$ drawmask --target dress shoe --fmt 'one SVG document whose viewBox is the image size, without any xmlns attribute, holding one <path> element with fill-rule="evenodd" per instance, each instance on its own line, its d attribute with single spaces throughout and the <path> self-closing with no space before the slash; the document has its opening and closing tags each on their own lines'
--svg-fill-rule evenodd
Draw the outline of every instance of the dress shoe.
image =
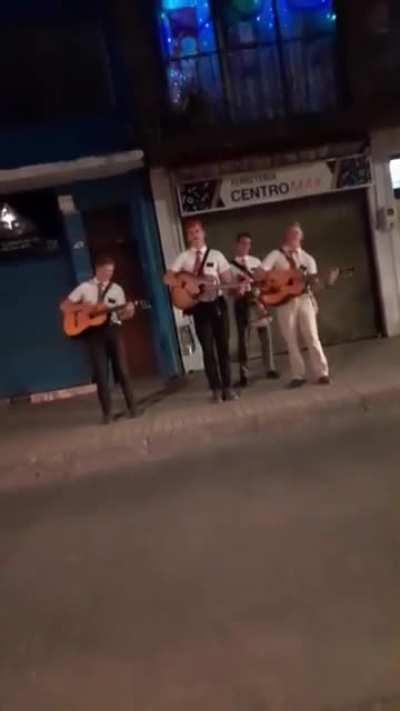
<svg viewBox="0 0 400 711">
<path fill-rule="evenodd" d="M 289 390 L 290 389 L 294 389 L 302 387 L 304 384 L 305 386 L 306 380 L 303 378 L 294 378 L 296 379 L 292 379 L 288 385 Z"/>
<path fill-rule="evenodd" d="M 213 391 L 212 390 L 211 399 L 211 403 L 214 404 L 219 404 L 222 402 L 222 398 L 220 392 L 217 390 Z"/>
<path fill-rule="evenodd" d="M 276 380 L 280 378 L 280 374 L 278 371 L 274 370 L 270 370 L 266 373 L 266 377 L 267 379 Z"/>
<path fill-rule="evenodd" d="M 230 401 L 235 401 L 239 400 L 239 396 L 237 392 L 234 390 L 229 388 L 229 389 L 224 390 L 222 396 L 223 401 L 227 402 Z"/>
<path fill-rule="evenodd" d="M 328 376 L 321 376 L 318 380 L 318 384 L 321 385 L 330 385 L 331 383 L 330 377 Z"/>
</svg>

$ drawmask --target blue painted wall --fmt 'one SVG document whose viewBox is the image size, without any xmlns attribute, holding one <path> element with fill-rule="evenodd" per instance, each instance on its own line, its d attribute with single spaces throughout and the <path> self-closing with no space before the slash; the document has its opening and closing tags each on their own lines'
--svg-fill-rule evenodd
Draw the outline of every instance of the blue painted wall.
<svg viewBox="0 0 400 711">
<path fill-rule="evenodd" d="M 62 251 L 54 256 L 42 258 L 23 258 L 0 263 L 0 314 L 3 336 L 0 349 L 0 397 L 21 396 L 36 392 L 71 387 L 91 381 L 90 367 L 84 343 L 67 340 L 62 333 L 59 307 L 59 303 L 79 281 L 90 276 L 90 262 L 85 240 L 85 232 L 79 213 L 64 216 L 64 234 L 59 236 Z M 137 249 L 140 256 L 148 297 L 152 303 L 152 331 L 159 372 L 168 379 L 181 373 L 181 363 L 167 291 L 162 282 L 163 265 L 152 201 L 146 177 L 142 172 L 118 178 L 76 184 L 59 188 L 59 194 L 71 194 L 79 211 L 91 210 L 119 204 L 130 207 L 132 222 L 131 239 L 137 242 Z M 78 251 L 73 248 L 78 242 L 81 246 Z"/>
<path fill-rule="evenodd" d="M 25 259 L 0 264 L 0 294 L 2 334 L 0 353 L 0 397 L 27 395 L 31 393 L 69 387 L 90 381 L 90 370 L 86 353 L 79 342 L 71 342 L 63 336 L 58 305 L 62 298 L 69 292 L 73 285 L 72 271 L 65 254 L 39 259 Z"/>
</svg>

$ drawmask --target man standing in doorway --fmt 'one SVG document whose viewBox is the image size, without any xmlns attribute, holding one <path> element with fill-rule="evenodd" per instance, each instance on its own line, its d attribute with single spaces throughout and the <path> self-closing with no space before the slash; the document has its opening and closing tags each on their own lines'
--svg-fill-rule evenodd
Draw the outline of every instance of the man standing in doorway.
<svg viewBox="0 0 400 711">
<path fill-rule="evenodd" d="M 192 310 L 196 332 L 203 351 L 205 370 L 208 382 L 212 395 L 212 402 L 218 403 L 222 400 L 227 401 L 237 400 L 239 395 L 231 389 L 231 369 L 229 353 L 229 320 L 227 304 L 221 290 L 221 285 L 227 286 L 232 283 L 232 275 L 230 266 L 227 260 L 221 252 L 207 247 L 205 230 L 200 219 L 196 218 L 188 218 L 184 226 L 185 235 L 188 249 L 180 254 L 166 273 L 164 281 L 169 287 L 173 287 L 177 284 L 176 275 L 182 271 L 188 272 L 200 278 L 203 277 L 214 284 L 211 295 L 206 290 Z"/>
<path fill-rule="evenodd" d="M 257 330 L 260 343 L 263 364 L 266 377 L 272 379 L 280 378 L 276 369 L 274 359 L 270 318 L 267 312 L 252 295 L 251 283 L 254 281 L 257 270 L 261 267 L 261 260 L 251 254 L 252 238 L 248 233 L 241 233 L 236 237 L 234 257 L 231 262 L 234 274 L 238 278 L 243 278 L 246 286 L 244 293 L 236 295 L 234 307 L 238 338 L 239 386 L 245 388 L 248 384 L 248 363 L 247 342 L 251 316 L 254 317 L 254 326 Z"/>
<path fill-rule="evenodd" d="M 114 373 L 122 389 L 130 418 L 134 418 L 137 414 L 122 334 L 122 322 L 133 317 L 135 309 L 133 303 L 127 303 L 122 287 L 112 281 L 115 269 L 115 263 L 112 257 L 100 256 L 95 261 L 95 277 L 88 281 L 81 283 L 61 304 L 60 308 L 64 313 L 78 310 L 82 304 L 104 304 L 113 310 L 104 326 L 90 328 L 84 336 L 88 344 L 98 396 L 103 414 L 103 423 L 108 424 L 112 421 L 111 408 L 111 393 L 109 381 L 109 366 L 111 361 Z M 115 310 L 119 305 L 121 309 Z"/>
<path fill-rule="evenodd" d="M 318 275 L 316 262 L 314 258 L 302 249 L 304 236 L 300 223 L 294 223 L 287 228 L 280 248 L 273 251 L 266 257 L 262 263 L 259 275 L 267 273 L 273 269 L 297 269 L 302 271 L 306 279 L 307 285 L 302 295 L 292 299 L 277 308 L 277 316 L 280 329 L 288 348 L 292 378 L 289 384 L 290 389 L 300 387 L 306 383 L 306 369 L 299 345 L 299 330 L 309 351 L 312 369 L 319 385 L 328 385 L 330 381 L 328 363 L 321 344 L 318 332 L 316 303 L 311 289 L 318 287 Z"/>
</svg>

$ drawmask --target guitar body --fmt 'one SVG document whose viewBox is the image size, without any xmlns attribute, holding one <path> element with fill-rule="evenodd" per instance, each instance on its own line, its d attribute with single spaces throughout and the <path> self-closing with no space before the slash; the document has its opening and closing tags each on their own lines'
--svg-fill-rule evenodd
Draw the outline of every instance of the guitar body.
<svg viewBox="0 0 400 711">
<path fill-rule="evenodd" d="M 187 272 L 181 272 L 175 275 L 177 281 L 177 285 L 170 288 L 172 302 L 175 307 L 183 311 L 188 311 L 194 307 L 198 302 L 200 296 L 206 294 L 211 302 L 218 294 L 218 289 L 215 285 L 214 278 L 204 275 L 199 278 L 192 274 Z"/>
<path fill-rule="evenodd" d="M 306 286 L 306 282 L 304 276 L 301 271 L 292 269 L 283 270 L 273 269 L 268 275 L 263 282 L 259 285 L 260 293 L 259 299 L 265 307 L 282 305 L 291 299 L 301 296 L 305 292 Z"/>
<path fill-rule="evenodd" d="M 93 305 L 85 304 L 80 307 L 79 311 L 65 313 L 63 326 L 65 334 L 70 337 L 75 337 L 80 335 L 90 328 L 102 326 L 106 323 L 108 316 L 108 310 L 101 305 Z"/>
<path fill-rule="evenodd" d="M 307 278 L 301 270 L 293 269 L 282 270 L 274 269 L 269 272 L 265 279 L 259 285 L 259 298 L 264 307 L 283 305 L 292 299 L 300 296 L 305 293 L 307 286 Z M 318 290 L 334 285 L 340 276 L 346 276 L 351 277 L 354 273 L 354 267 L 347 267 L 343 268 L 331 268 L 324 274 L 318 276 L 319 285 Z"/>
<path fill-rule="evenodd" d="M 65 335 L 72 337 L 76 337 L 82 334 L 89 329 L 102 326 L 106 323 L 111 313 L 115 312 L 117 313 L 125 308 L 133 305 L 135 309 L 146 310 L 151 310 L 151 303 L 145 300 L 137 300 L 133 302 L 129 302 L 123 306 L 116 306 L 111 308 L 104 304 L 81 304 L 77 311 L 64 313 L 63 320 L 63 328 Z"/>
</svg>

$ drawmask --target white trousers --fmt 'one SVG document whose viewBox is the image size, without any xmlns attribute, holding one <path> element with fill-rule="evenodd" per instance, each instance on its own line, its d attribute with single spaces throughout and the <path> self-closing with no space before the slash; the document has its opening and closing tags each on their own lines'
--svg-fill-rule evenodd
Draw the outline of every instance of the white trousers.
<svg viewBox="0 0 400 711">
<path fill-rule="evenodd" d="M 303 338 L 309 352 L 313 374 L 317 378 L 329 375 L 329 366 L 319 338 L 316 313 L 313 302 L 308 294 L 304 294 L 277 308 L 277 316 L 280 329 L 288 348 L 291 370 L 293 379 L 305 379 L 306 371 L 305 363 L 299 345 L 299 332 Z"/>
</svg>

